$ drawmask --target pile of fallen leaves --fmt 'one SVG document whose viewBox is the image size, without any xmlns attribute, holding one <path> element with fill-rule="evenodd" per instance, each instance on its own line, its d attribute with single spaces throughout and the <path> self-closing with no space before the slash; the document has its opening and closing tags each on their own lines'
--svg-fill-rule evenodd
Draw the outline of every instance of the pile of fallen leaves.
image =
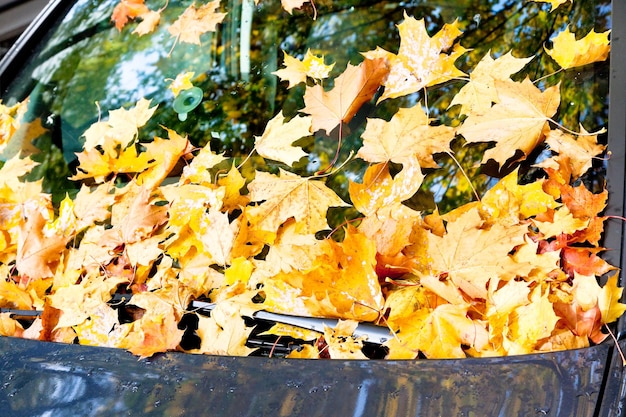
<svg viewBox="0 0 626 417">
<path fill-rule="evenodd" d="M 290 356 L 315 358 L 320 356 L 360 358 L 363 339 L 351 336 L 356 322 L 370 322 L 388 328 L 393 335 L 386 344 L 389 358 L 450 358 L 517 354 L 584 347 L 608 337 L 602 328 L 626 311 L 614 272 L 601 287 L 597 279 L 615 269 L 599 257 L 607 192 L 592 193 L 579 180 L 605 150 L 595 134 L 567 132 L 552 121 L 560 102 L 559 84 L 541 90 L 532 80 L 513 81 L 511 77 L 531 61 L 506 54 L 495 59 L 487 54 L 473 71 L 450 105 L 460 107 L 461 117 L 453 128 L 430 120 L 422 105 L 400 109 L 389 121 L 369 118 L 356 156 L 370 163 L 361 182 L 349 182 L 350 203 L 342 200 L 324 182 L 333 169 L 305 178 L 283 169 L 277 175 L 259 171 L 248 181 L 233 163 L 227 173 L 213 169 L 226 159 L 209 148 L 195 149 L 185 136 L 164 127 L 164 137 L 142 138 L 141 131 L 157 107 L 142 99 L 132 108 L 115 110 L 87 130 L 74 181 L 88 181 L 73 199 L 65 198 L 56 210 L 39 182 L 21 180 L 35 165 L 29 157 L 14 157 L 0 168 L 0 307 L 44 311 L 27 329 L 7 312 L 0 315 L 0 334 L 46 340 L 123 348 L 141 356 L 182 349 L 180 321 L 192 300 L 207 300 L 217 304 L 210 317 L 198 315 L 199 346 L 188 352 L 236 355 L 250 354 L 246 341 L 252 329 L 244 318 L 259 310 L 297 315 L 341 319 L 340 325 L 321 334 L 281 324 L 268 333 L 324 342 L 308 344 Z M 285 67 L 275 73 L 292 87 L 306 82 L 302 113 L 288 120 L 279 112 L 256 139 L 254 153 L 289 166 L 307 154 L 293 142 L 322 130 L 328 133 L 350 121 L 361 106 L 382 91 L 377 103 L 467 76 L 453 64 L 466 50 L 459 44 L 457 23 L 448 24 L 430 38 L 422 21 L 408 16 L 399 26 L 401 40 L 397 54 L 382 49 L 366 52 L 362 63 L 345 69 L 328 90 L 321 85 L 331 71 L 322 58 L 309 53 L 301 60 L 285 55 Z M 403 203 L 422 187 L 422 169 L 438 167 L 432 155 L 452 152 L 450 142 L 461 135 L 469 145 L 482 141 L 494 144 L 485 152 L 483 162 L 491 160 L 500 166 L 522 160 L 541 144 L 552 154 L 537 167 L 546 174 L 532 183 L 521 184 L 514 170 L 478 199 L 443 215 L 419 213 Z M 579 40 L 565 30 L 547 51 L 564 70 L 607 58 L 609 35 L 592 33 Z M 315 237 L 328 227 L 326 216 L 329 208 L 352 205 L 363 217 L 345 225 L 342 239 Z M 21 106 L 0 108 L 1 140 L 3 146 L 20 127 L 19 115 Z M 137 314 L 122 323 L 111 298 L 117 291 L 131 295 Z M 164 181 L 181 160 L 185 165 L 176 181 Z M 178 93 L 191 85 L 188 73 L 175 81 Z"/>
</svg>

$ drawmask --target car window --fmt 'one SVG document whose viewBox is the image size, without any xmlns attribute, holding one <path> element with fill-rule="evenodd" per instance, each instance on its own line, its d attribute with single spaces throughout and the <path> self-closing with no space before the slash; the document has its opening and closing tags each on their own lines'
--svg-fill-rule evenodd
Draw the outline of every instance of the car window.
<svg viewBox="0 0 626 417">
<path fill-rule="evenodd" d="M 424 19 L 428 32 L 433 33 L 458 19 L 462 45 L 470 51 L 459 58 L 459 69 L 471 68 L 488 53 L 496 57 L 512 51 L 516 57 L 526 57 L 541 52 L 516 78 L 531 76 L 541 65 L 545 74 L 559 69 L 542 50 L 556 33 L 568 27 L 581 36 L 593 30 L 600 33 L 610 27 L 610 5 L 606 2 L 587 3 L 573 2 L 568 13 L 550 13 L 542 3 L 506 1 L 473 3 L 440 1 L 402 3 L 370 1 L 362 2 L 322 2 L 314 11 L 286 14 L 277 2 L 266 2 L 247 8 L 238 3 L 221 5 L 228 13 L 217 31 L 204 34 L 199 45 L 176 41 L 163 23 L 151 34 L 139 36 L 129 27 L 121 31 L 112 26 L 111 17 L 117 1 L 112 0 L 76 1 L 52 36 L 11 83 L 3 86 L 4 103 L 30 97 L 29 118 L 40 120 L 46 132 L 36 143 L 45 150 L 40 157 L 48 160 L 45 169 L 54 170 L 59 175 L 46 175 L 40 170 L 50 190 L 56 193 L 73 185 L 60 179 L 70 174 L 84 139 L 82 135 L 88 127 L 114 109 L 131 105 L 144 97 L 159 105 L 156 115 L 142 133 L 147 137 L 162 134 L 161 124 L 188 135 L 196 146 L 210 145 L 215 152 L 242 158 L 253 148 L 255 136 L 261 135 L 267 122 L 280 111 L 290 118 L 301 108 L 304 84 L 291 89 L 273 73 L 281 68 L 286 54 L 301 58 L 309 49 L 328 64 L 334 63 L 330 79 L 341 73 L 349 62 L 355 65 L 363 60 L 361 53 L 378 47 L 391 51 L 398 49 L 399 37 L 396 25 L 403 21 L 404 14 Z M 567 72 L 562 88 L 565 93 L 558 120 L 573 131 L 581 124 L 591 132 L 607 125 L 607 61 Z M 432 210 L 436 203 L 443 212 L 475 197 L 465 185 L 460 168 L 447 154 L 438 155 L 438 163 L 445 168 L 430 172 L 427 181 L 430 185 L 413 198 L 411 204 L 418 208 Z M 357 149 L 367 118 L 389 118 L 399 108 L 413 105 L 425 99 L 421 92 L 399 98 L 376 108 L 365 106 L 346 131 L 339 160 L 345 160 L 351 150 Z M 174 97 L 168 86 L 182 72 L 194 72 L 192 81 L 203 93 L 201 104 L 182 122 L 173 107 Z M 312 174 L 334 158 L 335 142 L 317 133 L 317 138 L 308 144 L 309 158 L 298 162 L 294 168 L 299 174 Z M 450 118 L 447 108 L 460 83 L 426 91 L 430 117 Z M 457 156 L 480 193 L 492 182 L 475 167 L 481 155 L 458 147 Z M 347 180 L 361 177 L 366 164 L 356 159 L 341 173 L 330 178 L 329 183 L 343 198 L 347 196 Z M 183 1 L 170 4 L 163 10 L 161 20 L 173 22 L 192 2 Z M 10 158 L 19 147 L 15 146 L 3 153 L 3 160 Z M 160 6 L 158 2 L 146 3 L 156 11 Z M 276 164 L 263 169 L 277 170 Z M 268 164 L 259 158 L 256 163 Z"/>
</svg>

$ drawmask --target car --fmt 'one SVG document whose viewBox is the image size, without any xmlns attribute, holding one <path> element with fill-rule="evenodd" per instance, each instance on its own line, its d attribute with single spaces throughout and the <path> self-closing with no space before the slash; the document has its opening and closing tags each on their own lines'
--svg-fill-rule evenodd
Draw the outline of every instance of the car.
<svg viewBox="0 0 626 417">
<path fill-rule="evenodd" d="M 626 74 L 621 70 L 626 64 L 626 6 L 622 1 L 521 2 L 513 1 L 419 1 L 407 2 L 355 1 L 311 2 L 285 11 L 275 2 L 209 2 L 215 13 L 228 12 L 218 29 L 189 33 L 166 28 L 187 10 L 203 8 L 190 1 L 173 2 L 114 0 L 52 0 L 0 62 L 0 105 L 14 106 L 30 97 L 23 111 L 34 130 L 11 138 L 0 151 L 0 159 L 6 163 L 25 151 L 41 165 L 33 172 L 60 211 L 65 198 L 112 179 L 120 189 L 128 184 L 124 175 L 96 174 L 84 167 L 86 142 L 100 140 L 87 132 L 119 108 L 130 108 L 147 96 L 156 115 L 141 127 L 141 134 L 153 139 L 169 133 L 171 144 L 178 138 L 161 126 L 187 134 L 196 150 L 202 146 L 231 159 L 218 168 L 228 172 L 232 163 L 280 174 L 290 167 L 300 175 L 328 176 L 327 185 L 346 202 L 351 196 L 347 181 L 363 182 L 367 162 L 351 159 L 369 120 L 389 118 L 399 109 L 425 101 L 421 91 L 389 98 L 374 90 L 354 115 L 299 143 L 309 155 L 288 162 L 253 156 L 268 120 L 282 113 L 297 120 L 307 85 L 319 83 L 311 78 L 302 82 L 278 76 L 289 56 L 302 62 L 310 50 L 319 69 L 330 68 L 336 84 L 343 69 L 358 66 L 369 49 L 372 62 L 388 55 L 375 49 L 396 50 L 399 40 L 397 24 L 419 18 L 431 34 L 459 19 L 463 25 L 462 46 L 473 53 L 455 55 L 460 67 L 474 65 L 489 52 L 500 57 L 515 48 L 517 59 L 542 53 L 542 65 L 561 71 L 544 53 L 555 42 L 551 34 L 570 26 L 582 32 L 611 30 L 611 58 L 566 71 L 562 81 L 572 94 L 558 117 L 570 126 L 580 123 L 591 132 L 608 127 L 604 137 L 611 155 L 594 159 L 593 168 L 582 181 L 590 188 L 607 186 L 610 198 L 604 213 L 611 217 L 602 240 L 610 264 L 624 266 L 623 232 L 626 141 Z M 53 415 L 131 415 L 440 416 L 473 415 L 626 416 L 626 378 L 622 354 L 626 346 L 624 316 L 611 328 L 615 337 L 582 348 L 496 357 L 439 358 L 379 359 L 390 353 L 385 339 L 397 335 L 382 325 L 358 324 L 367 338 L 360 353 L 372 359 L 311 360 L 286 358 L 292 352 L 319 348 L 288 333 L 289 337 L 265 335 L 278 322 L 324 333 L 338 322 L 325 319 L 295 317 L 282 311 L 249 313 L 245 322 L 250 331 L 244 357 L 137 350 L 133 353 L 115 348 L 36 340 L 55 331 L 58 324 L 40 324 L 45 320 L 59 320 L 52 309 L 21 308 L 0 291 L 1 314 L 24 328 L 27 338 L 0 337 L 0 407 L 10 416 Z M 474 199 L 517 168 L 507 160 L 500 165 L 483 167 L 494 175 L 486 180 L 471 168 L 483 158 L 470 153 L 459 163 L 442 153 L 436 161 L 443 167 L 426 176 L 427 192 L 414 193 L 404 204 L 420 211 L 449 211 Z M 202 344 L 197 322 L 211 316 L 216 300 L 199 291 L 175 324 L 183 337 L 177 350 L 200 352 Z M 104 308 L 115 315 L 120 328 L 141 320 L 141 293 L 150 291 L 149 284 L 121 280 Z M 451 81 L 438 90 L 426 87 L 431 118 L 445 117 L 450 106 L 449 94 L 460 87 Z M 176 158 L 164 183 L 178 184 L 189 172 L 190 161 Z M 349 210 L 327 216 L 331 230 L 340 229 L 360 215 Z M 95 267 L 113 276 L 130 272 L 121 264 L 97 261 Z M 533 164 L 540 163 L 546 152 L 537 152 L 523 169 L 527 182 L 538 177 Z M 158 10 L 161 21 L 157 29 L 141 27 L 142 36 L 132 32 Z M 402 284 L 392 268 L 381 272 L 393 286 Z M 470 176 L 477 189 L 458 186 L 462 175 Z M 73 330 L 56 336 L 70 342 L 77 338 Z M 402 163 L 390 163 L 395 177 L 402 175 Z M 535 21 L 552 22 L 549 34 Z M 221 274 L 227 266 L 211 265 L 211 270 Z M 316 230 L 320 239 L 334 232 Z M 103 142 L 92 147 L 103 155 Z M 229 222 L 241 214 L 233 209 Z M 524 75 L 539 70 L 533 65 Z M 151 140 L 140 145 L 149 149 Z M 78 184 L 67 177 L 82 179 Z"/>
<path fill-rule="evenodd" d="M 39 13 L 48 2 L 44 0 L 16 1 L 10 0 L 1 0 L 0 5 L 0 45 L 2 45 L 2 49 L 0 49 L 0 57 L 4 55 L 8 50 L 11 44 Z"/>
</svg>

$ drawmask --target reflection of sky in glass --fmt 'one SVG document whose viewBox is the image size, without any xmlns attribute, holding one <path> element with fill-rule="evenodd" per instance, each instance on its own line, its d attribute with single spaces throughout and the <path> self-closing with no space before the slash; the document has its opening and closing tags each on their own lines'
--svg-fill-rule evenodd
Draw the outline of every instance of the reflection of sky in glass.
<svg viewBox="0 0 626 417">
<path fill-rule="evenodd" d="M 109 85 L 107 85 L 107 90 L 115 90 L 119 89 L 120 93 L 126 92 L 129 100 L 131 99 L 136 100 L 142 97 L 145 97 L 151 94 L 156 90 L 157 86 L 147 83 L 147 74 L 151 79 L 159 78 L 160 72 L 156 66 L 160 56 L 159 52 L 152 50 L 148 50 L 124 56 L 129 59 L 120 62 L 115 69 L 117 76 L 109 77 Z M 118 79 L 121 84 L 117 85 L 111 84 L 111 82 L 116 83 Z"/>
</svg>

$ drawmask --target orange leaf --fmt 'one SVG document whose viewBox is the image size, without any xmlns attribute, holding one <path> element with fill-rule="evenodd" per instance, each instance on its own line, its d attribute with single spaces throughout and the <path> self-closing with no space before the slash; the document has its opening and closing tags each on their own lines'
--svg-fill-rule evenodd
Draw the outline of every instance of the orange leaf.
<svg viewBox="0 0 626 417">
<path fill-rule="evenodd" d="M 367 59 L 357 66 L 349 64 L 344 72 L 335 79 L 334 88 L 328 92 L 324 91 L 323 87 L 319 85 L 306 88 L 304 97 L 305 107 L 302 112 L 312 115 L 313 131 L 324 130 L 329 134 L 337 126 L 341 123 L 348 123 L 363 104 L 369 101 L 374 95 L 388 72 L 387 60 L 381 58 L 376 59 Z"/>
<path fill-rule="evenodd" d="M 116 28 L 121 31 L 123 27 L 127 24 L 130 19 L 133 19 L 149 11 L 143 0 L 121 0 L 116 6 L 113 11 L 111 19 L 115 24 Z"/>
<path fill-rule="evenodd" d="M 71 236 L 60 235 L 55 233 L 48 236 L 43 233 L 46 222 L 41 212 L 37 209 L 27 209 L 25 215 L 27 220 L 19 225 L 20 234 L 19 232 L 16 264 L 16 268 L 20 273 L 33 279 L 38 279 L 51 277 L 54 275 L 53 270 L 59 260 L 59 254 L 64 251 L 65 247 Z"/>
</svg>

